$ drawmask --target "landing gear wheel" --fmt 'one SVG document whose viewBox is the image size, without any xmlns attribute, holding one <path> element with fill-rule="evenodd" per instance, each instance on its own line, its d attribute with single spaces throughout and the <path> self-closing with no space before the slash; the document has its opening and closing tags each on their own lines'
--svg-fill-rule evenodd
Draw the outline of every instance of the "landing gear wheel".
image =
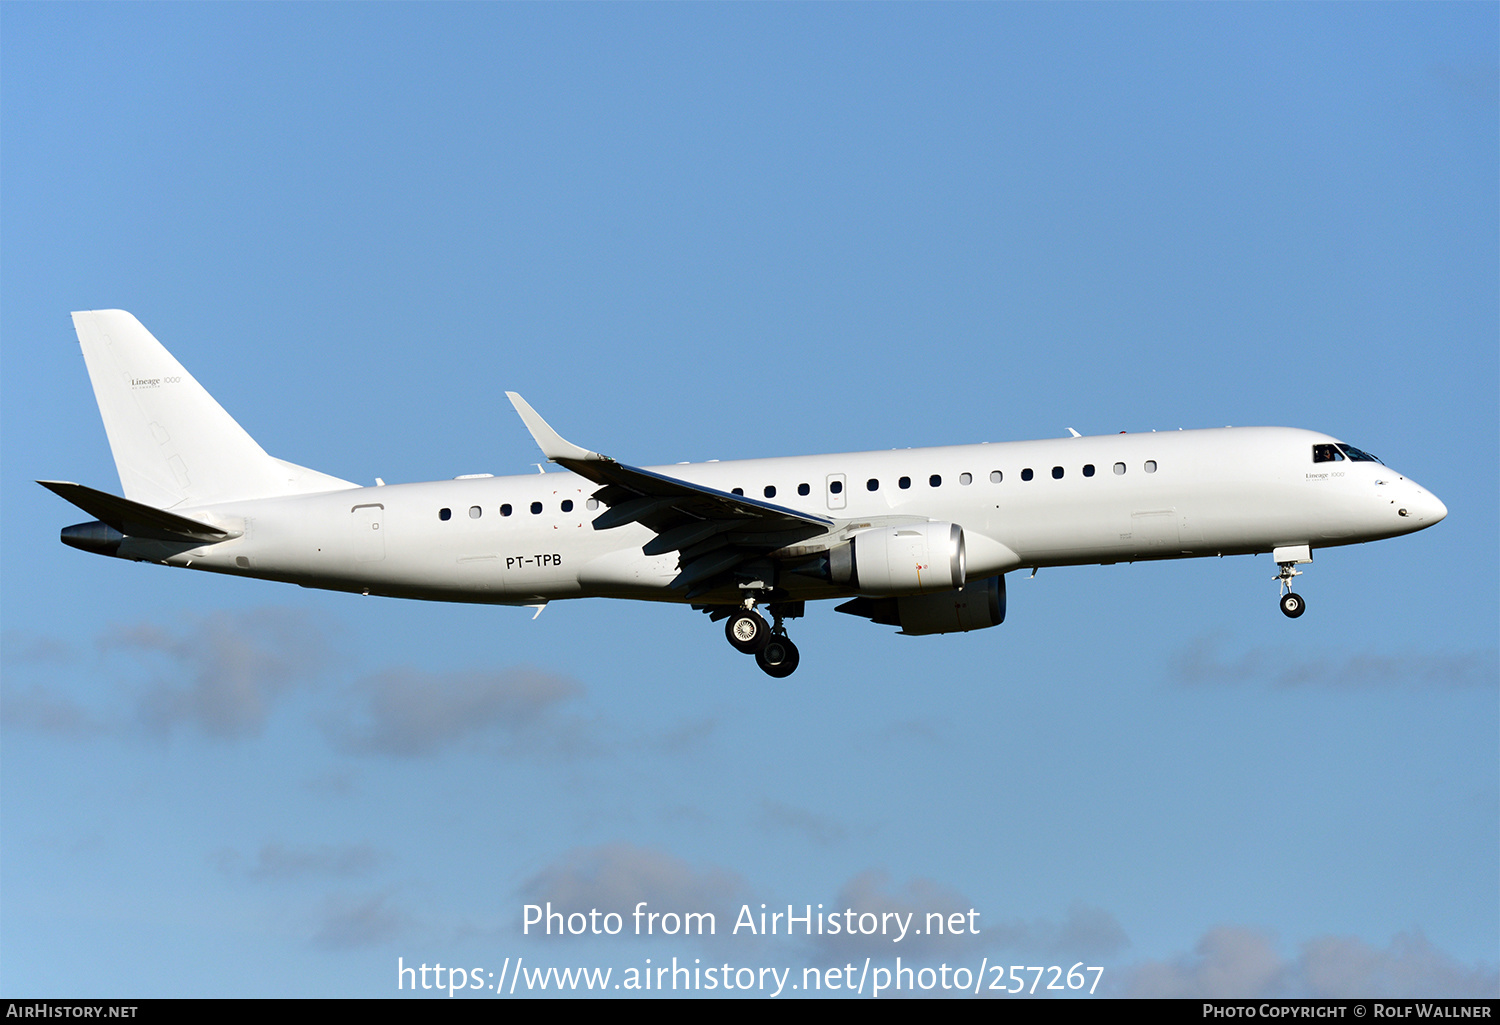
<svg viewBox="0 0 1500 1025">
<path fill-rule="evenodd" d="M 766 645 L 771 635 L 770 627 L 759 614 L 751 610 L 739 610 L 730 616 L 726 623 L 726 637 L 731 645 L 742 653 L 758 655 Z"/>
<path fill-rule="evenodd" d="M 800 658 L 798 649 L 786 636 L 771 636 L 762 651 L 756 654 L 756 662 L 764 672 L 775 678 L 784 678 L 790 676 L 797 668 Z"/>
<path fill-rule="evenodd" d="M 1306 604 L 1304 599 L 1295 593 L 1289 592 L 1281 597 L 1280 602 L 1281 611 L 1289 618 L 1298 618 L 1305 612 Z"/>
</svg>

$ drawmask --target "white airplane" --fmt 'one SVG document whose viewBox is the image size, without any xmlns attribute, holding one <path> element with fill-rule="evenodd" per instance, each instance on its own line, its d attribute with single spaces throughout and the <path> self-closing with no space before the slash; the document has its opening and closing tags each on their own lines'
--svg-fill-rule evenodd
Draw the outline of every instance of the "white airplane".
<svg viewBox="0 0 1500 1025">
<path fill-rule="evenodd" d="M 800 660 L 783 621 L 802 616 L 808 600 L 848 599 L 836 609 L 915 635 L 966 631 L 1000 625 L 1006 609 L 1005 573 L 1028 568 L 1270 552 L 1279 569 L 1281 611 L 1296 619 L 1306 606 L 1290 585 L 1316 548 L 1362 543 L 1425 529 L 1446 517 L 1444 503 L 1369 454 L 1321 433 L 1289 428 L 1229 428 L 1061 439 L 637 468 L 563 440 L 517 393 L 506 393 L 546 457 L 567 471 L 503 477 L 475 473 L 444 481 L 365 487 L 269 456 L 131 314 L 115 310 L 72 314 L 125 497 L 66 482 L 38 482 L 97 519 L 62 529 L 64 544 L 104 555 L 370 595 L 532 607 L 574 597 L 628 598 L 689 604 L 726 624 L 727 640 L 775 678 L 791 675 Z"/>
</svg>

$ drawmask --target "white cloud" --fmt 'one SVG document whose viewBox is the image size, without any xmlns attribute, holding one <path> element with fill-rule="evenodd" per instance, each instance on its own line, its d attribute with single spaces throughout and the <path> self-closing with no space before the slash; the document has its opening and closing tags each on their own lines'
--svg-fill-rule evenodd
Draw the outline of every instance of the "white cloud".
<svg viewBox="0 0 1500 1025">
<path fill-rule="evenodd" d="M 67 698 L 54 695 L 40 687 L 34 686 L 23 692 L 6 689 L 0 692 L 0 721 L 8 728 L 19 728 L 74 739 L 100 735 L 117 729 L 116 725 Z"/>
<path fill-rule="evenodd" d="M 820 846 L 829 847 L 845 840 L 849 830 L 835 818 L 770 800 L 762 800 L 758 822 L 762 829 L 798 834 Z"/>
<path fill-rule="evenodd" d="M 224 871 L 244 874 L 247 878 L 257 881 L 283 881 L 307 878 L 352 877 L 367 874 L 384 861 L 384 856 L 368 844 L 327 844 L 289 847 L 272 843 L 261 846 L 252 863 L 245 865 L 246 859 L 235 850 L 219 851 L 213 858 Z"/>
<path fill-rule="evenodd" d="M 1050 961 L 1104 958 L 1125 948 L 1130 942 L 1116 918 L 1108 912 L 1075 901 L 1061 922 L 1046 920 L 996 922 L 983 915 L 968 916 L 975 904 L 956 890 L 927 879 L 916 878 L 896 888 L 885 873 L 869 869 L 850 880 L 824 912 L 841 914 L 847 909 L 860 913 L 910 915 L 910 933 L 896 945 L 889 935 L 824 935 L 816 938 L 815 959 L 821 961 L 868 955 L 934 958 L 975 951 L 1012 950 L 1032 958 L 1046 957 Z"/>
<path fill-rule="evenodd" d="M 681 723 L 659 736 L 652 745 L 660 752 L 673 755 L 687 754 L 703 746 L 718 727 L 717 720 L 709 716 Z"/>
<path fill-rule="evenodd" d="M 260 734 L 276 702 L 291 689 L 311 683 L 327 659 L 324 632 L 299 611 L 274 607 L 235 614 L 221 613 L 188 622 L 175 632 L 147 622 L 110 629 L 95 641 L 104 654 L 123 652 L 147 671 L 149 680 L 136 691 L 133 711 L 95 711 L 46 687 L 34 686 L 22 691 L 7 688 L 2 697 L 5 725 L 71 738 L 126 733 L 139 729 L 164 737 L 185 726 L 217 739 L 237 739 Z M 57 658 L 56 646 L 37 643 L 22 651 L 32 661 Z"/>
<path fill-rule="evenodd" d="M 409 930 L 413 923 L 411 916 L 392 904 L 390 892 L 382 892 L 361 897 L 339 896 L 330 897 L 324 906 L 318 926 L 312 938 L 314 945 L 336 950 L 376 946 L 389 942 Z"/>
<path fill-rule="evenodd" d="M 1372 993 L 1408 997 L 1500 997 L 1500 972 L 1494 965 L 1464 965 L 1432 945 L 1419 930 L 1395 935 L 1389 946 L 1381 950 L 1352 937 L 1319 937 L 1303 945 L 1297 973 L 1304 995 L 1315 998 L 1330 998 Z"/>
<path fill-rule="evenodd" d="M 1114 955 L 1129 946 L 1129 939 L 1114 915 L 1105 910 L 1074 901 L 1061 923 L 1043 919 L 1002 923 L 985 927 L 986 944 L 1056 959 L 1079 959 L 1096 960 Z"/>
<path fill-rule="evenodd" d="M 4 661 L 10 663 L 30 664 L 35 663 L 66 663 L 73 659 L 73 649 L 65 640 L 26 631 L 7 630 L 0 634 L 0 644 L 3 648 Z"/>
<path fill-rule="evenodd" d="M 1133 997 L 1308 998 L 1390 997 L 1395 998 L 1463 998 L 1500 996 L 1500 969 L 1492 965 L 1464 965 L 1431 944 L 1420 932 L 1399 933 L 1384 950 L 1352 937 L 1319 937 L 1305 943 L 1296 957 L 1283 958 L 1269 933 L 1244 927 L 1224 926 L 1209 930 L 1191 952 L 1159 961 L 1146 961 L 1125 970 L 1115 992 Z"/>
<path fill-rule="evenodd" d="M 1259 683 L 1285 688 L 1380 689 L 1453 690 L 1472 687 L 1495 687 L 1500 684 L 1500 655 L 1495 648 L 1455 653 L 1365 654 L 1302 657 L 1279 649 L 1251 649 L 1235 657 L 1222 656 L 1218 638 L 1202 637 L 1191 643 L 1173 659 L 1172 672 L 1179 683 L 1192 686 Z"/>
<path fill-rule="evenodd" d="M 413 669 L 390 670 L 358 681 L 348 692 L 353 704 L 329 722 L 330 735 L 336 745 L 351 752 L 410 757 L 436 754 L 452 746 L 492 740 L 507 748 L 566 754 L 593 753 L 599 744 L 587 723 L 555 715 L 557 708 L 584 691 L 576 681 L 535 669 L 521 668 L 507 670 L 436 673 Z"/>
<path fill-rule="evenodd" d="M 1127 970 L 1122 992 L 1125 996 L 1175 998 L 1200 997 L 1233 998 L 1286 996 L 1288 967 L 1276 951 L 1270 936 L 1254 930 L 1236 927 L 1218 927 L 1204 934 L 1190 955 L 1182 955 L 1163 961 L 1146 961 Z"/>
<path fill-rule="evenodd" d="M 551 904 L 564 914 L 576 911 L 618 912 L 627 920 L 640 901 L 656 912 L 711 912 L 716 916 L 717 936 L 727 934 L 743 896 L 744 884 L 737 874 L 716 866 L 697 868 L 665 852 L 622 843 L 573 850 L 528 879 L 519 890 L 528 903 Z"/>
<path fill-rule="evenodd" d="M 867 870 L 855 876 L 842 887 L 833 902 L 823 909 L 824 914 L 843 914 L 850 909 L 858 915 L 873 914 L 883 923 L 887 914 L 909 917 L 911 931 L 899 944 L 893 943 L 891 932 L 884 935 L 842 931 L 836 935 L 814 936 L 814 961 L 835 962 L 853 957 L 901 955 L 908 958 L 929 957 L 977 949 L 986 943 L 982 922 L 966 917 L 975 904 L 957 891 L 925 878 L 912 879 L 900 887 L 893 887 L 887 874 L 878 870 Z M 947 931 L 956 914 L 963 921 L 960 931 Z M 938 933 L 938 918 L 943 921 L 943 931 Z M 934 929 L 928 933 L 929 915 Z"/>
<path fill-rule="evenodd" d="M 98 641 L 102 650 L 125 650 L 142 657 L 153 653 L 164 657 L 164 670 L 146 688 L 137 702 L 137 716 L 150 732 L 167 735 L 180 726 L 190 726 L 209 736 L 230 739 L 259 735 L 275 702 L 293 688 L 311 681 L 328 658 L 324 632 L 299 610 L 267 608 L 243 613 L 219 613 L 193 623 L 176 635 L 149 623 L 113 630 Z"/>
</svg>

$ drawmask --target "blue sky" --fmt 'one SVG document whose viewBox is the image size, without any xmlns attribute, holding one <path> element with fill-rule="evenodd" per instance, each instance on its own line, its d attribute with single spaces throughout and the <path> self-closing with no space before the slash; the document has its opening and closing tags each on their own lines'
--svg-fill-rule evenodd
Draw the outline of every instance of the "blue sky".
<svg viewBox="0 0 1500 1025">
<path fill-rule="evenodd" d="M 903 951 L 919 963 L 1101 964 L 1110 994 L 1490 994 L 1500 991 L 1500 686 L 1497 682 L 1500 259 L 1495 5 L 8 5 L 0 6 L 0 697 L 0 990 L 7 995 L 393 995 L 397 963 L 641 966 L 647 957 L 800 967 L 904 953 L 887 942 L 522 937 L 523 904 L 735 910 L 743 904 L 979 911 L 980 935 Z M 1054 570 L 1011 580 L 1007 623 L 972 635 L 915 639 L 817 607 L 795 627 L 803 665 L 789 681 L 769 681 L 701 616 L 673 606 L 558 602 L 544 612 L 365 599 L 97 559 L 56 543 L 78 514 L 31 480 L 118 483 L 67 313 L 115 306 L 133 311 L 272 454 L 362 483 L 529 471 L 540 456 L 502 394 L 518 389 L 570 439 L 642 464 L 1237 424 L 1321 429 L 1375 453 L 1446 501 L 1448 520 L 1416 536 L 1319 553 L 1301 583 L 1309 614 L 1286 622 L 1265 557 Z"/>
</svg>

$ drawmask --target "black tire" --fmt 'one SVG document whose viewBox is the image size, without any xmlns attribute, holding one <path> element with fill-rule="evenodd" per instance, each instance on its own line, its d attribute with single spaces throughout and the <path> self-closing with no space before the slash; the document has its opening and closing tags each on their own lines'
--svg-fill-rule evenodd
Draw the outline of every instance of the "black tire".
<svg viewBox="0 0 1500 1025">
<path fill-rule="evenodd" d="M 784 678 L 790 676 L 798 667 L 800 656 L 797 648 L 786 636 L 777 636 L 769 639 L 763 650 L 756 655 L 756 662 L 764 672 L 775 678 Z"/>
<path fill-rule="evenodd" d="M 770 637 L 770 627 L 758 613 L 746 610 L 740 610 L 731 615 L 726 622 L 725 634 L 730 644 L 742 653 L 758 655 L 765 646 Z"/>
<path fill-rule="evenodd" d="M 1289 618 L 1298 618 L 1305 612 L 1306 604 L 1302 596 L 1289 592 L 1281 597 L 1280 602 L 1281 611 Z"/>
</svg>

